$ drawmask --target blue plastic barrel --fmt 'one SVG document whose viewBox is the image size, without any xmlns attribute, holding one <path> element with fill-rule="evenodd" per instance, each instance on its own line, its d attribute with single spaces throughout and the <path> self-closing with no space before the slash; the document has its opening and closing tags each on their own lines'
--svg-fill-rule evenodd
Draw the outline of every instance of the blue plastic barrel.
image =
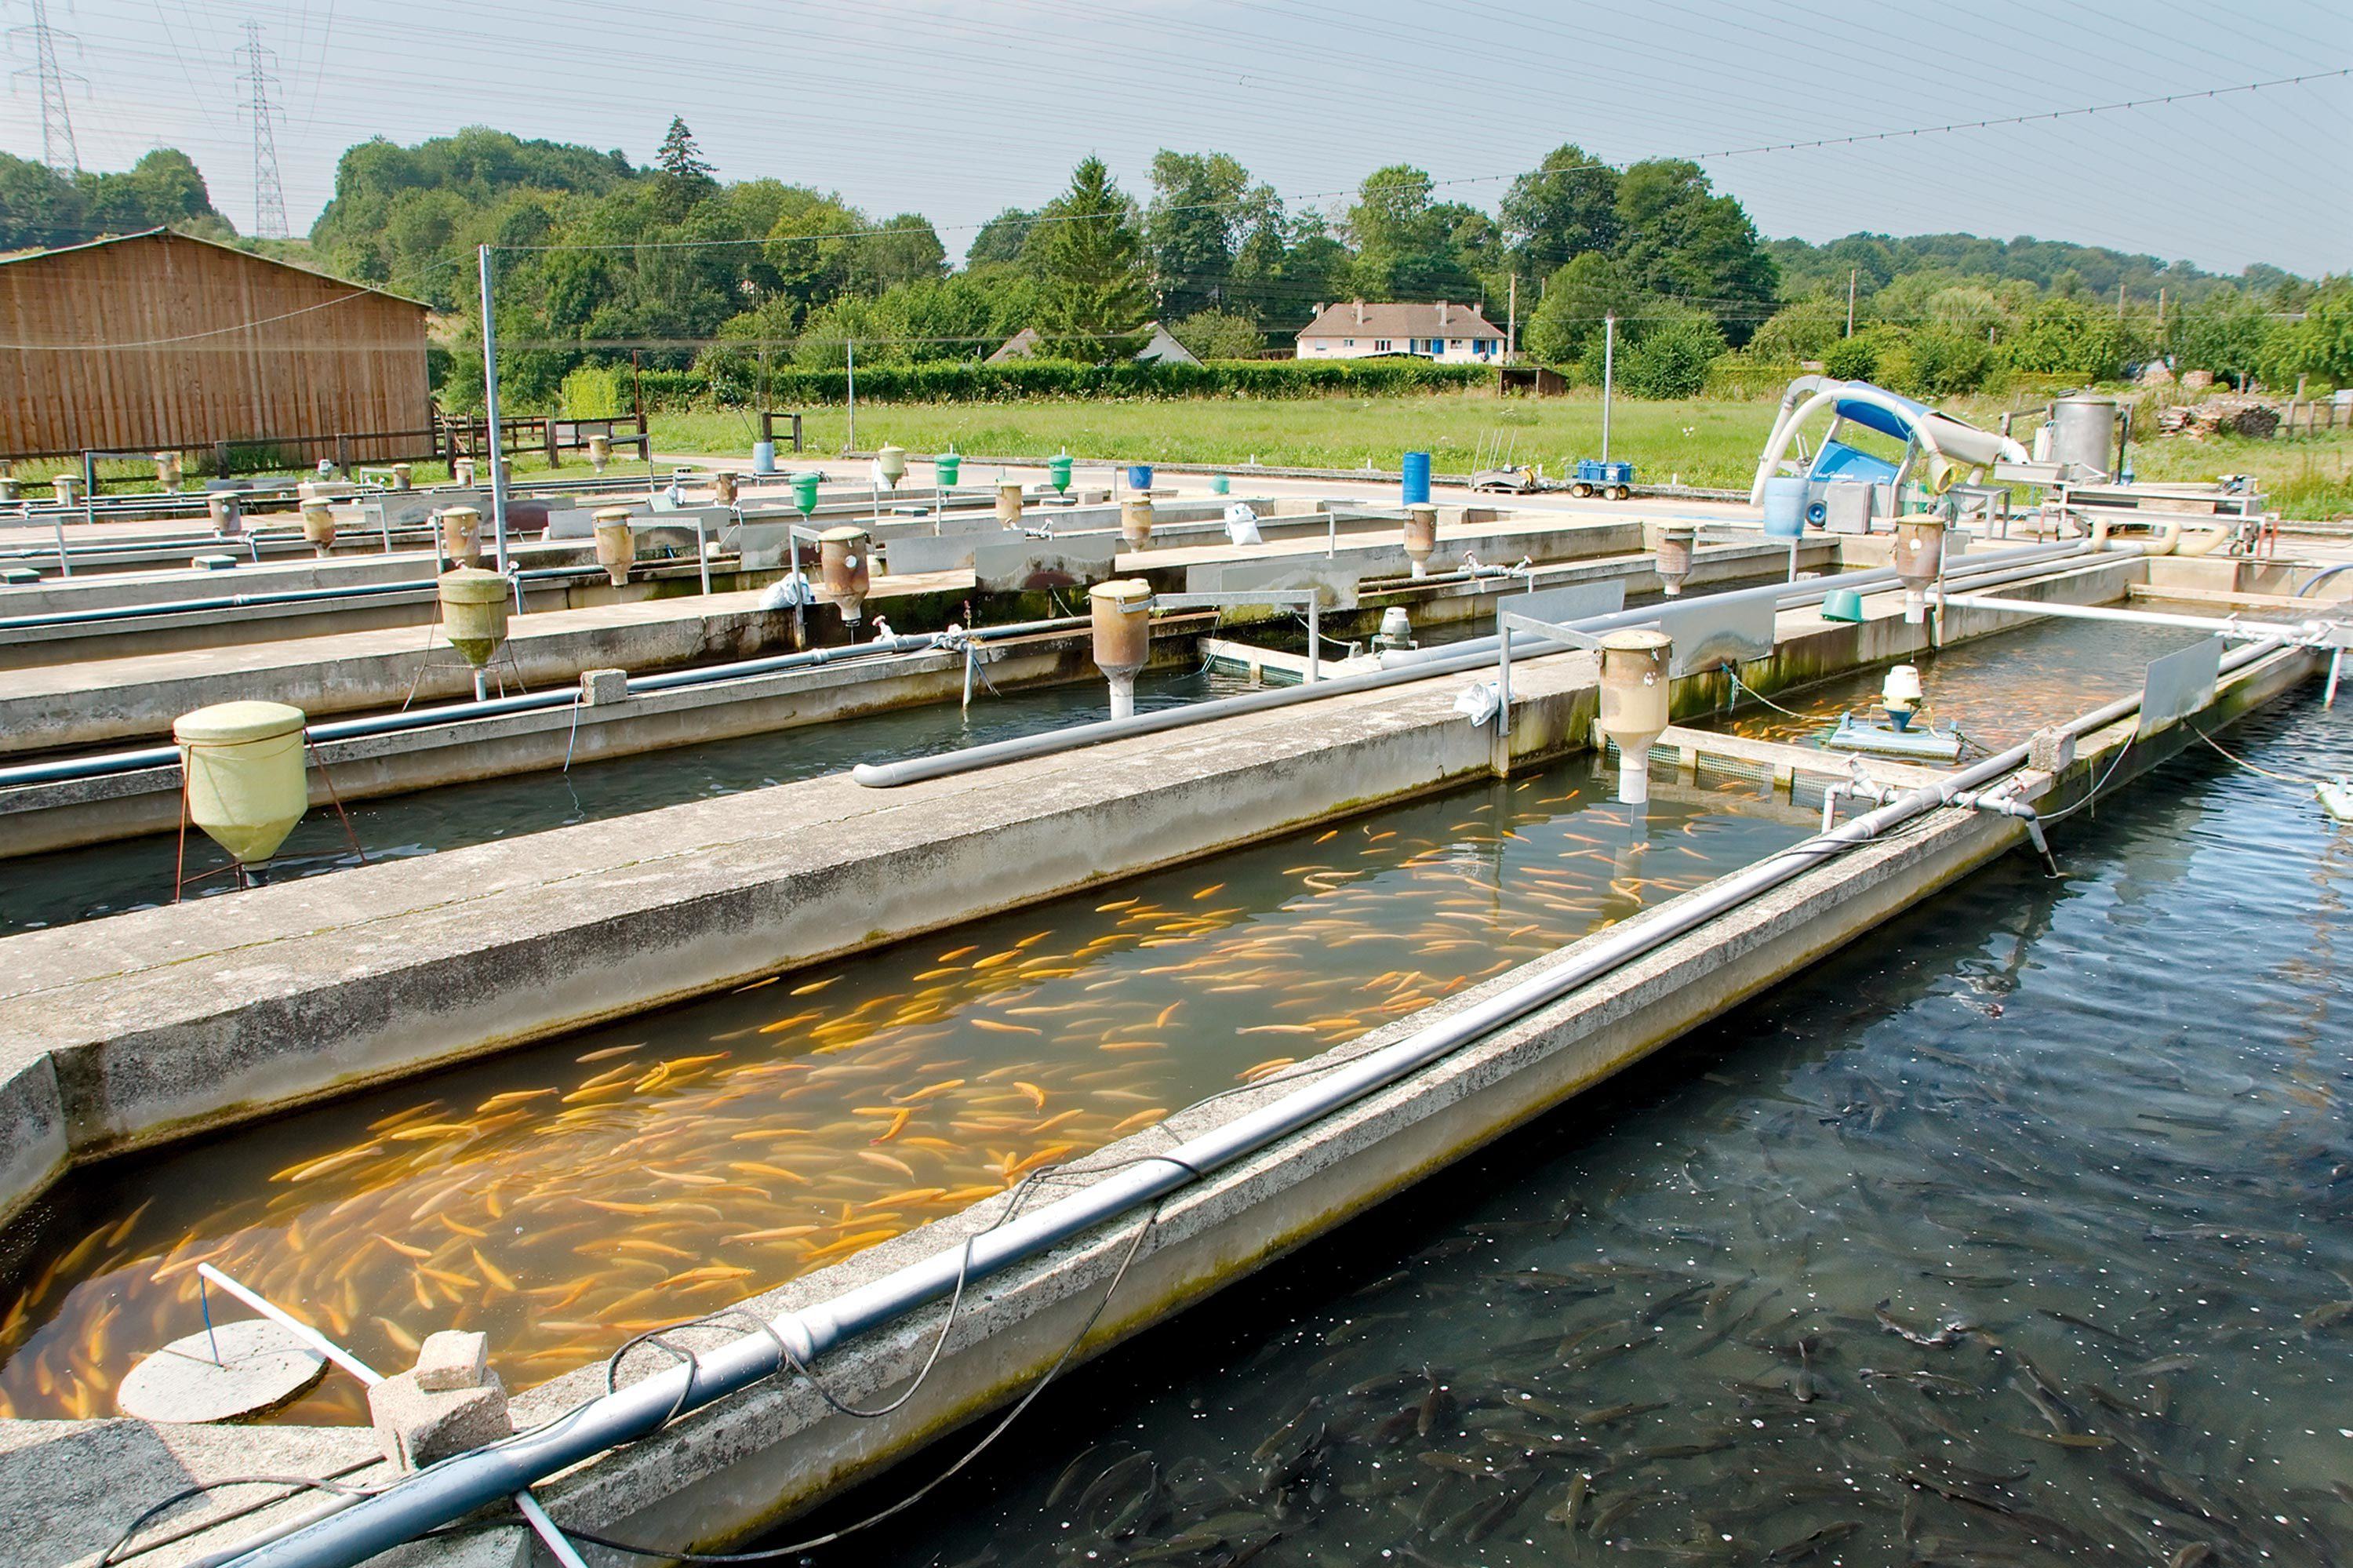
<svg viewBox="0 0 2353 1568">
<path fill-rule="evenodd" d="M 1127 484 L 1130 489 L 1141 492 L 1149 492 L 1153 485 L 1154 474 L 1153 466 L 1148 464 L 1132 464 L 1127 471 Z"/>
<path fill-rule="evenodd" d="M 1431 468 L 1430 454 L 1426 451 L 1408 451 L 1402 457 L 1402 502 L 1407 506 L 1429 503 L 1430 495 Z"/>
<path fill-rule="evenodd" d="M 761 476 L 772 476 L 777 471 L 776 463 L 776 449 L 774 440 L 761 440 L 755 442 L 753 450 L 754 474 Z"/>
<path fill-rule="evenodd" d="M 1780 539 L 1793 539 L 1802 535 L 1809 496 L 1810 482 L 1804 476 L 1775 476 L 1766 481 L 1763 497 L 1763 527 L 1766 536 Z"/>
</svg>

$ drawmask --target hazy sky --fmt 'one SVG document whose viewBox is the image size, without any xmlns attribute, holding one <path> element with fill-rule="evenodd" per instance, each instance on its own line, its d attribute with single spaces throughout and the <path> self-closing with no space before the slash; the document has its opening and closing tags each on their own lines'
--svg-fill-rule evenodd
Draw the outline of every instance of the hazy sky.
<svg viewBox="0 0 2353 1568">
<path fill-rule="evenodd" d="M 1375 166 L 1403 160 L 1430 170 L 1447 196 L 1492 207 L 1510 177 L 1566 140 L 1611 160 L 1695 155 L 1770 236 L 1957 230 L 2100 243 L 2230 271 L 2261 260 L 2308 274 L 2353 269 L 2353 77 L 2031 124 L 1830 148 L 1707 156 L 1771 143 L 2063 110 L 2353 67 L 2353 5 L 2342 0 L 1976 0 L 1976 4 L 1858 5 L 1830 0 L 1674 0 L 1403 5 L 1386 0 L 845 0 L 548 4 L 491 0 L 276 5 L 153 0 L 48 0 L 74 84 L 69 107 L 84 167 L 121 168 L 157 143 L 185 148 L 240 229 L 254 226 L 252 136 L 238 79 L 245 22 L 257 20 L 276 57 L 279 163 L 294 232 L 302 232 L 329 196 L 340 151 L 374 134 L 407 143 L 472 122 L 649 157 L 672 113 L 683 114 L 723 179 L 770 175 L 837 191 L 878 217 L 913 208 L 937 223 L 953 255 L 993 212 L 1049 199 L 1081 154 L 1096 152 L 1140 195 L 1155 148 L 1229 151 L 1299 206 L 1330 206 Z M 26 79 L 0 102 L 0 147 L 39 156 L 38 98 Z M 12 25 L 30 21 L 30 0 L 0 0 Z"/>
</svg>

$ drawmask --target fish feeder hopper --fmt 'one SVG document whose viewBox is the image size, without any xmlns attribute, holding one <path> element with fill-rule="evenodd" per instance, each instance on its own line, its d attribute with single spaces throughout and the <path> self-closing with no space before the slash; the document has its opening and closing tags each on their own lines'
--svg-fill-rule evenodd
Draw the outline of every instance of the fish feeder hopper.
<svg viewBox="0 0 2353 1568">
<path fill-rule="evenodd" d="M 995 513 L 996 520 L 1005 527 L 1019 527 L 1024 509 L 1024 487 L 1018 482 L 1006 481 L 1000 482 L 997 488 Z"/>
<path fill-rule="evenodd" d="M 314 548 L 320 557 L 330 555 L 337 532 L 337 524 L 331 503 L 322 496 L 301 500 L 301 506 L 303 536 Z"/>
<path fill-rule="evenodd" d="M 895 491 L 907 471 L 907 455 L 904 448 L 893 443 L 886 443 L 879 450 L 875 461 L 876 471 L 891 490 Z"/>
<path fill-rule="evenodd" d="M 158 451 L 153 456 L 158 489 L 175 493 L 181 489 L 184 479 L 184 469 L 180 454 L 175 451 Z"/>
<path fill-rule="evenodd" d="M 1131 550 L 1142 551 L 1149 547 L 1154 526 L 1154 505 L 1148 494 L 1129 497 L 1123 501 L 1121 508 L 1121 532 L 1123 544 Z"/>
<path fill-rule="evenodd" d="M 935 486 L 942 488 L 954 487 L 960 479 L 961 456 L 953 450 L 935 456 L 934 461 Z"/>
<path fill-rule="evenodd" d="M 853 627 L 863 619 L 863 605 L 871 582 L 869 535 L 866 530 L 852 525 L 828 529 L 819 535 L 821 596 L 839 606 L 843 621 Z"/>
<path fill-rule="evenodd" d="M 452 484 L 462 487 L 473 487 L 477 482 L 477 470 L 475 461 L 468 456 L 451 460 Z"/>
<path fill-rule="evenodd" d="M 396 462 L 390 465 L 393 490 L 396 492 L 407 492 L 413 488 L 414 475 L 414 466 L 407 462 Z"/>
<path fill-rule="evenodd" d="M 13 503 L 19 499 L 19 482 L 13 472 L 0 473 L 0 502 Z"/>
<path fill-rule="evenodd" d="M 1907 624 L 1920 624 L 1925 620 L 1927 591 L 1941 575 L 1944 558 L 1945 523 L 1939 517 L 1914 514 L 1900 519 L 1894 530 L 1893 564 L 1905 589 L 1904 619 Z"/>
<path fill-rule="evenodd" d="M 1408 610 L 1401 605 L 1392 605 L 1383 609 L 1374 642 L 1377 648 L 1384 650 L 1410 650 L 1415 646 Z"/>
<path fill-rule="evenodd" d="M 222 537 L 237 537 L 243 534 L 243 525 L 240 499 L 234 493 L 216 492 L 207 496 L 207 511 L 210 523 L 216 534 Z"/>
<path fill-rule="evenodd" d="M 818 503 L 819 484 L 818 476 L 813 472 L 806 472 L 795 476 L 792 482 L 794 504 L 805 520 L 814 512 Z"/>
<path fill-rule="evenodd" d="M 453 649 L 473 669 L 476 701 L 485 700 L 485 669 L 507 639 L 511 583 L 503 575 L 473 567 L 460 566 L 438 578 L 438 594 L 444 633 Z"/>
<path fill-rule="evenodd" d="M 1403 547 L 1410 564 L 1410 576 L 1416 579 L 1428 577 L 1428 564 L 1436 548 L 1437 535 L 1437 508 L 1433 505 L 1422 503 L 1408 505 L 1403 528 Z"/>
<path fill-rule="evenodd" d="M 438 517 L 442 556 L 454 567 L 464 567 L 479 565 L 481 555 L 481 514 L 478 508 L 461 505 L 445 508 Z"/>
<path fill-rule="evenodd" d="M 1134 679 L 1149 657 L 1151 586 L 1142 579 L 1122 579 L 1097 585 L 1089 590 L 1094 661 L 1110 683 L 1112 718 L 1120 719 L 1133 716 Z"/>
<path fill-rule="evenodd" d="M 1065 452 L 1050 458 L 1048 464 L 1049 480 L 1058 495 L 1066 494 L 1072 482 L 1073 469 L 1072 459 Z"/>
<path fill-rule="evenodd" d="M 1926 705 L 1919 670 L 1907 662 L 1891 666 L 1883 684 L 1881 705 L 1886 723 L 1845 714 L 1824 744 L 1831 749 L 1867 752 L 1921 760 L 1957 762 L 1964 741 L 1957 729 L 1938 730 L 1927 724 L 1914 728 L 1914 722 Z"/>
<path fill-rule="evenodd" d="M 596 560 L 607 571 L 613 586 L 618 588 L 627 583 L 635 556 L 635 539 L 630 510 L 625 506 L 597 509 L 591 516 L 594 528 Z"/>
<path fill-rule="evenodd" d="M 79 479 L 74 475 L 67 473 L 58 473 L 52 478 L 54 497 L 56 503 L 62 506 L 74 504 L 79 498 Z"/>
<path fill-rule="evenodd" d="M 1673 640 L 1662 631 L 1630 628 L 1608 633 L 1599 640 L 1600 672 L 1599 728 L 1620 752 L 1619 800 L 1627 805 L 1647 803 L 1649 749 L 1670 722 L 1670 672 Z"/>
<path fill-rule="evenodd" d="M 723 507 L 733 507 L 737 504 L 739 493 L 739 482 L 737 475 L 730 470 L 713 471 L 712 479 L 716 504 Z"/>
<path fill-rule="evenodd" d="M 1656 571 L 1661 580 L 1662 593 L 1668 597 L 1678 597 L 1693 568 L 1697 530 L 1690 525 L 1669 525 L 1659 534 L 1654 552 Z"/>
<path fill-rule="evenodd" d="M 601 434 L 593 434 L 586 438 L 586 450 L 593 471 L 600 475 L 606 471 L 610 462 L 612 449 L 611 437 Z"/>
<path fill-rule="evenodd" d="M 269 858 L 303 817 L 308 807 L 303 710 L 283 704 L 247 700 L 212 705 L 181 715 L 174 725 L 174 738 L 181 752 L 185 816 L 243 866 Z"/>
</svg>

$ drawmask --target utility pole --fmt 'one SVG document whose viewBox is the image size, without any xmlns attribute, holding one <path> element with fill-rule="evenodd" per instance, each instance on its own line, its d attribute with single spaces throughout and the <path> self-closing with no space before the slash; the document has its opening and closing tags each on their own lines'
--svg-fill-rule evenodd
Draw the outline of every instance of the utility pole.
<svg viewBox="0 0 2353 1568">
<path fill-rule="evenodd" d="M 2156 342 L 2160 360 L 2164 357 L 2164 350 L 2167 335 L 2167 289 L 2160 286 L 2158 298 Z"/>
<path fill-rule="evenodd" d="M 1603 394 L 1601 410 L 1600 461 L 1606 463 L 1609 456 L 1611 404 L 1614 380 L 1615 315 L 1609 314 L 1605 316 L 1605 350 Z"/>
<path fill-rule="evenodd" d="M 1844 336 L 1851 338 L 1853 334 L 1853 330 L 1857 280 L 1859 269 L 1850 269 L 1850 285 L 1848 292 Z"/>
<path fill-rule="evenodd" d="M 275 60 L 274 52 L 262 48 L 259 24 L 249 19 L 245 25 L 245 84 L 252 120 L 253 176 L 255 194 L 255 233 L 259 238 L 286 238 L 290 230 L 274 142 L 274 119 L 277 112 L 269 95 L 276 79 L 265 69 L 264 56 Z"/>
<path fill-rule="evenodd" d="M 13 73 L 16 77 L 32 76 L 36 79 L 40 103 L 43 162 L 53 172 L 69 176 L 79 172 L 79 156 L 66 97 L 66 81 L 84 79 L 60 69 L 56 44 L 60 37 L 79 46 L 70 36 L 58 33 L 49 26 L 46 0 L 28 0 L 33 22 L 27 26 L 10 29 L 10 36 L 30 35 L 36 63 Z"/>
<path fill-rule="evenodd" d="M 2117 313 L 2119 323 L 2125 319 L 2126 312 L 2126 283 L 2120 278 L 2117 293 Z"/>
<path fill-rule="evenodd" d="M 502 575 L 508 571 L 506 475 L 502 451 L 493 303 L 493 266 L 491 247 L 484 243 L 478 248 L 485 377 L 485 403 L 488 456 L 491 468 L 493 530 L 496 568 Z"/>
<path fill-rule="evenodd" d="M 1510 276 L 1508 301 L 1507 331 L 1505 362 L 1510 363 L 1515 359 L 1516 341 L 1516 299 L 1517 275 L 1514 270 Z"/>
<path fill-rule="evenodd" d="M 855 339 L 846 340 L 847 408 L 848 432 L 845 451 L 855 451 L 857 448 L 855 426 Z"/>
</svg>

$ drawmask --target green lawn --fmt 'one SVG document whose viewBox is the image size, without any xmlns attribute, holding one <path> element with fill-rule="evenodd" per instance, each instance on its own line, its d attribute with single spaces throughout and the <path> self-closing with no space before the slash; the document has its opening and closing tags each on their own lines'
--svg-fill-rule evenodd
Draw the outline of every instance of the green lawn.
<svg viewBox="0 0 2353 1568">
<path fill-rule="evenodd" d="M 1406 450 L 1429 450 L 1440 471 L 1467 471 L 1484 450 L 1559 476 L 1579 458 L 1599 456 L 1600 398 L 1588 389 L 1553 398 L 1504 398 L 1483 391 L 1364 399 L 1043 400 L 1019 403 L 865 404 L 859 410 L 856 444 L 868 450 L 892 440 L 921 454 L 954 449 L 981 458 L 1040 458 L 1064 450 L 1082 459 L 1336 469 L 1395 470 Z M 1652 402 L 1620 397 L 1613 404 L 1611 456 L 1635 462 L 1639 482 L 1746 489 L 1772 421 L 1771 398 L 1715 398 Z M 2273 440 L 2161 439 L 2135 444 L 2137 475 L 2148 480 L 2208 480 L 2227 471 L 2256 474 L 2285 516 L 2328 519 L 2353 514 L 2353 429 Z M 657 452 L 749 455 L 756 423 L 737 409 L 654 415 L 650 425 Z M 806 445 L 813 455 L 840 452 L 850 434 L 843 409 L 806 411 Z M 109 490 L 144 489 L 153 484 L 149 464 L 119 462 L 102 465 Z M 1949 406 L 1952 412 L 1991 427 L 2006 406 L 2000 399 L 1963 399 Z M 551 471 L 533 454 L 514 462 L 521 479 L 586 475 L 585 461 Z M 46 489 L 48 471 L 79 464 L 19 463 L 21 482 Z M 447 477 L 442 464 L 417 464 L 420 485 Z M 611 472 L 643 473 L 643 466 L 617 455 Z"/>
<path fill-rule="evenodd" d="M 1062 399 L 1019 403 L 860 406 L 856 434 L 862 450 L 892 440 L 921 453 L 948 448 L 984 457 L 1044 456 L 1065 450 L 1081 458 L 1213 464 L 1257 461 L 1267 466 L 1395 470 L 1403 450 L 1429 450 L 1440 471 L 1467 471 L 1485 445 L 1556 476 L 1578 458 L 1599 456 L 1600 404 L 1597 394 L 1509 400 L 1482 392 L 1364 399 L 1122 401 Z M 1612 456 L 1634 461 L 1645 480 L 1745 487 L 1771 424 L 1773 404 L 1762 401 L 1639 402 L 1620 398 L 1612 409 Z M 725 411 L 654 417 L 656 447 L 661 450 L 748 450 L 754 432 L 749 420 Z M 808 411 L 805 435 L 811 452 L 841 450 L 849 432 L 842 409 Z"/>
<path fill-rule="evenodd" d="M 1340 469 L 1396 469 L 1403 450 L 1428 450 L 1441 471 L 1465 471 L 1500 439 L 1507 457 L 1558 476 L 1578 458 L 1599 456 L 1600 402 L 1590 390 L 1546 399 L 1504 398 L 1482 392 L 1369 399 L 1104 401 L 1064 398 L 1008 404 L 861 405 L 857 424 L 858 447 L 868 450 L 892 440 L 919 453 L 955 449 L 984 458 L 1034 458 L 1065 450 L 1083 459 Z M 1635 461 L 1640 481 L 1746 489 L 1772 422 L 1775 402 L 1767 398 L 1650 402 L 1620 397 L 1612 404 L 1611 456 Z M 2286 516 L 2326 519 L 2353 513 L 2353 429 L 2268 441 L 2168 438 L 2135 444 L 2135 470 L 2142 479 L 2209 480 L 2228 471 L 2257 474 Z M 652 431 L 660 452 L 748 452 L 756 431 L 744 413 L 723 410 L 653 416 Z M 843 450 L 849 432 L 842 409 L 807 410 L 804 433 L 810 453 Z M 1956 400 L 1949 411 L 1989 426 L 1996 425 L 2006 403 L 1986 398 Z"/>
</svg>

